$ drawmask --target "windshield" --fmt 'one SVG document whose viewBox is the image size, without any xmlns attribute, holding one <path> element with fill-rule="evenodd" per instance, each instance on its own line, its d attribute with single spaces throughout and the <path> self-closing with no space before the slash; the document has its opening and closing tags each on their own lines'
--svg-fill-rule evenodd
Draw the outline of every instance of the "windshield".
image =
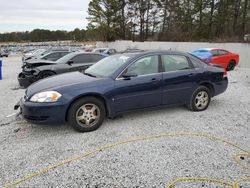
<svg viewBox="0 0 250 188">
<path fill-rule="evenodd" d="M 85 71 L 86 74 L 91 75 L 97 77 L 108 77 L 112 76 L 115 71 L 116 71 L 123 65 L 127 62 L 130 57 L 125 55 L 113 55 L 115 56 L 110 56 L 103 59 L 98 62 L 89 68 Z"/>
<path fill-rule="evenodd" d="M 207 50 L 197 50 L 195 51 L 191 52 L 193 53 L 205 53 L 210 51 Z"/>
<path fill-rule="evenodd" d="M 68 54 L 57 60 L 56 63 L 66 63 L 74 57 L 75 57 L 75 53 L 72 53 Z"/>
<path fill-rule="evenodd" d="M 33 50 L 32 55 L 38 55 L 42 54 L 45 50 L 46 49 L 39 49 L 34 51 Z"/>
</svg>

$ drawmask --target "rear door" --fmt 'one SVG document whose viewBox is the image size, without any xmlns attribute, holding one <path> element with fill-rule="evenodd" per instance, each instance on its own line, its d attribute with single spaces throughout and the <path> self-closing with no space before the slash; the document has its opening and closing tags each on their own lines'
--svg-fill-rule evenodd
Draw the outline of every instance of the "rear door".
<svg viewBox="0 0 250 188">
<path fill-rule="evenodd" d="M 187 57 L 183 55 L 177 55 L 163 54 L 165 55 L 161 55 L 161 57 L 163 68 L 163 92 L 162 101 L 163 105 L 182 104 L 189 100 L 192 94 L 193 90 L 196 85 L 197 74 L 195 69 L 193 65 Z"/>
<path fill-rule="evenodd" d="M 116 79 L 115 84 L 116 89 L 115 94 L 115 112 L 121 112 L 144 108 L 157 106 L 161 105 L 162 87 L 162 73 L 160 73 L 159 59 L 158 55 L 149 56 L 143 57 L 139 59 L 134 62 L 128 67 L 123 71 L 123 74 L 133 74 L 138 76 L 132 77 L 129 79 L 125 79 L 121 76 Z"/>
</svg>

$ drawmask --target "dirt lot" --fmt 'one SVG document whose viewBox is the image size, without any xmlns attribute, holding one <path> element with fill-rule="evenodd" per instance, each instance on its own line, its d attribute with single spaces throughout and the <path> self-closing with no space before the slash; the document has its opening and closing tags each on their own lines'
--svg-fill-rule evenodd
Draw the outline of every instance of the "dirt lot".
<svg viewBox="0 0 250 188">
<path fill-rule="evenodd" d="M 245 188 L 250 188 L 250 69 L 238 69 L 228 74 L 230 82 L 228 90 L 223 94 L 212 99 L 211 105 L 206 111 L 197 113 L 189 111 L 184 107 L 173 107 L 160 110 L 132 113 L 115 120 L 107 120 L 97 131 L 83 134 L 76 132 L 70 127 L 66 125 L 54 126 L 44 126 L 31 124 L 24 121 L 5 117 L 13 112 L 13 106 L 24 94 L 24 89 L 19 89 L 16 78 L 21 66 L 21 57 L 14 56 L 3 60 L 3 79 L 0 84 L 0 186 L 35 187 L 165 187 L 171 185 L 178 188 L 223 187 L 232 187 L 234 182 L 239 179 L 238 187 Z M 174 182 L 175 178 L 182 178 Z"/>
</svg>

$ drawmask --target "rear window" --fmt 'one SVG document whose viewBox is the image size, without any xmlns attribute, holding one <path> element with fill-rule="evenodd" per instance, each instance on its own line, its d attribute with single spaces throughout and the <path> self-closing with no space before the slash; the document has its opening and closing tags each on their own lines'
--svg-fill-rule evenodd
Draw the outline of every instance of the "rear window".
<svg viewBox="0 0 250 188">
<path fill-rule="evenodd" d="M 198 57 L 193 55 L 194 54 L 188 54 L 192 57 L 189 57 L 190 61 L 191 61 L 195 68 L 199 68 L 200 67 L 205 65 L 203 64 L 208 65 L 210 64 L 204 61 Z"/>
</svg>

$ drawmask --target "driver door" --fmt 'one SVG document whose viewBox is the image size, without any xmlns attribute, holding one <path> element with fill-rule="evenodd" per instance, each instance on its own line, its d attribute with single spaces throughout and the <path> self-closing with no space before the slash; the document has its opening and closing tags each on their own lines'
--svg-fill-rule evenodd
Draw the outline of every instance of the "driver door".
<svg viewBox="0 0 250 188">
<path fill-rule="evenodd" d="M 115 112 L 122 112 L 150 107 L 158 106 L 161 105 L 161 97 L 162 99 L 161 93 L 162 73 L 160 73 L 159 56 L 154 54 L 153 56 L 149 56 L 141 58 L 142 59 L 137 60 L 131 64 L 122 72 L 121 76 L 116 79 L 115 84 L 116 91 L 115 100 Z M 129 75 L 133 75 L 133 77 L 129 77 L 124 78 L 123 76 L 124 74 Z"/>
</svg>

